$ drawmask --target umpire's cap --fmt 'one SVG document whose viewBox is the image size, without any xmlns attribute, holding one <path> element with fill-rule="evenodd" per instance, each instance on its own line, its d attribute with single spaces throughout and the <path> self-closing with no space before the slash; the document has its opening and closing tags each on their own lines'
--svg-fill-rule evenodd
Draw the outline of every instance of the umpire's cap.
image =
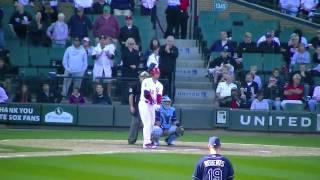
<svg viewBox="0 0 320 180">
<path fill-rule="evenodd" d="M 212 136 L 214 137 L 210 137 L 209 140 L 209 145 L 213 147 L 221 146 L 220 139 L 218 137 Z"/>
</svg>

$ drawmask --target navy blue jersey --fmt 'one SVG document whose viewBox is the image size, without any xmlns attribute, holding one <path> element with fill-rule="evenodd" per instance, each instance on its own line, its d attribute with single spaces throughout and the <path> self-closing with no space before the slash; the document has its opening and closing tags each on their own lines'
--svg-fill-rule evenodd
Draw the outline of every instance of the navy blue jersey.
<svg viewBox="0 0 320 180">
<path fill-rule="evenodd" d="M 221 155 L 217 154 L 210 154 L 200 159 L 193 174 L 193 179 L 196 180 L 232 180 L 234 176 L 234 171 L 231 163 L 228 159 Z"/>
</svg>

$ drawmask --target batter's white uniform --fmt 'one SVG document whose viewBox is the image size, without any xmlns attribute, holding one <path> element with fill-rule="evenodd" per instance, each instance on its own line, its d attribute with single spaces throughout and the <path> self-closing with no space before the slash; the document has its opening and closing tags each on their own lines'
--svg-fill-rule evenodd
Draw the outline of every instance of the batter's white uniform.
<svg viewBox="0 0 320 180">
<path fill-rule="evenodd" d="M 152 78 L 148 78 L 144 80 L 143 79 L 141 86 L 141 94 L 139 104 L 139 111 L 140 115 L 143 125 L 143 139 L 144 137 L 143 143 L 144 145 L 152 143 L 151 142 L 151 136 L 153 129 L 153 128 L 155 121 L 155 114 L 156 106 L 158 106 L 157 102 L 157 97 L 158 95 L 162 96 L 163 89 L 163 85 L 157 80 L 155 83 Z M 150 93 L 153 103 L 149 103 L 151 102 L 149 100 L 145 98 L 145 91 L 151 92 Z M 162 101 L 158 102 L 158 103 L 162 103 L 160 102 Z"/>
<path fill-rule="evenodd" d="M 110 44 L 105 46 L 104 48 L 101 48 L 100 43 L 93 49 L 92 55 L 96 55 L 97 58 L 94 63 L 93 72 L 93 79 L 95 80 L 96 78 L 103 77 L 112 77 L 112 71 L 113 61 L 106 55 L 106 51 L 110 53 L 108 54 L 115 55 L 115 51 L 116 49 L 114 44 Z M 102 53 L 103 53 L 101 56 L 99 55 Z"/>
</svg>

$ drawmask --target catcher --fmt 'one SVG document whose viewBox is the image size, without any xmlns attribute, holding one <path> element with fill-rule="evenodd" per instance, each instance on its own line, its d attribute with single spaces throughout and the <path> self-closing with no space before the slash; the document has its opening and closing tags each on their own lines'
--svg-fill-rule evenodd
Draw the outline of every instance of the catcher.
<svg viewBox="0 0 320 180">
<path fill-rule="evenodd" d="M 179 121 L 177 121 L 176 116 L 176 112 L 174 107 L 171 107 L 171 100 L 168 96 L 164 96 L 162 99 L 162 103 L 160 109 L 156 112 L 156 116 L 155 125 L 153 129 L 152 136 L 152 140 L 154 145 L 159 146 L 160 144 L 160 137 L 165 136 L 166 136 L 165 141 L 168 146 L 173 145 L 173 141 L 175 141 L 178 137 L 183 136 L 184 132 L 184 128 L 181 125 Z"/>
</svg>

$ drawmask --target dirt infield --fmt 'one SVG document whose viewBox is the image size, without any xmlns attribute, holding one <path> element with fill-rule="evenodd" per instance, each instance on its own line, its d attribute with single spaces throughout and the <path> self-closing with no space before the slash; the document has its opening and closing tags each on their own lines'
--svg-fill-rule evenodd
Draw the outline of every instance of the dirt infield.
<svg viewBox="0 0 320 180">
<path fill-rule="evenodd" d="M 85 154 L 101 154 L 124 153 L 139 153 L 143 152 L 162 153 L 172 153 L 195 154 L 207 154 L 207 143 L 191 142 L 177 142 L 175 146 L 168 146 L 164 145 L 154 150 L 144 150 L 140 141 L 135 145 L 128 145 L 126 141 L 122 140 L 68 140 L 58 139 L 54 140 L 50 139 L 26 139 L 24 140 L 1 140 L 0 144 L 5 145 L 10 145 L 41 148 L 56 149 L 64 149 L 61 151 L 39 152 L 21 152 L 17 153 L 13 152 L 7 153 L 0 153 L 0 158 L 27 157 L 56 156 L 78 155 Z M 223 154 L 230 155 L 257 156 L 320 156 L 320 148 L 298 147 L 267 145 L 225 143 L 223 143 Z"/>
</svg>

